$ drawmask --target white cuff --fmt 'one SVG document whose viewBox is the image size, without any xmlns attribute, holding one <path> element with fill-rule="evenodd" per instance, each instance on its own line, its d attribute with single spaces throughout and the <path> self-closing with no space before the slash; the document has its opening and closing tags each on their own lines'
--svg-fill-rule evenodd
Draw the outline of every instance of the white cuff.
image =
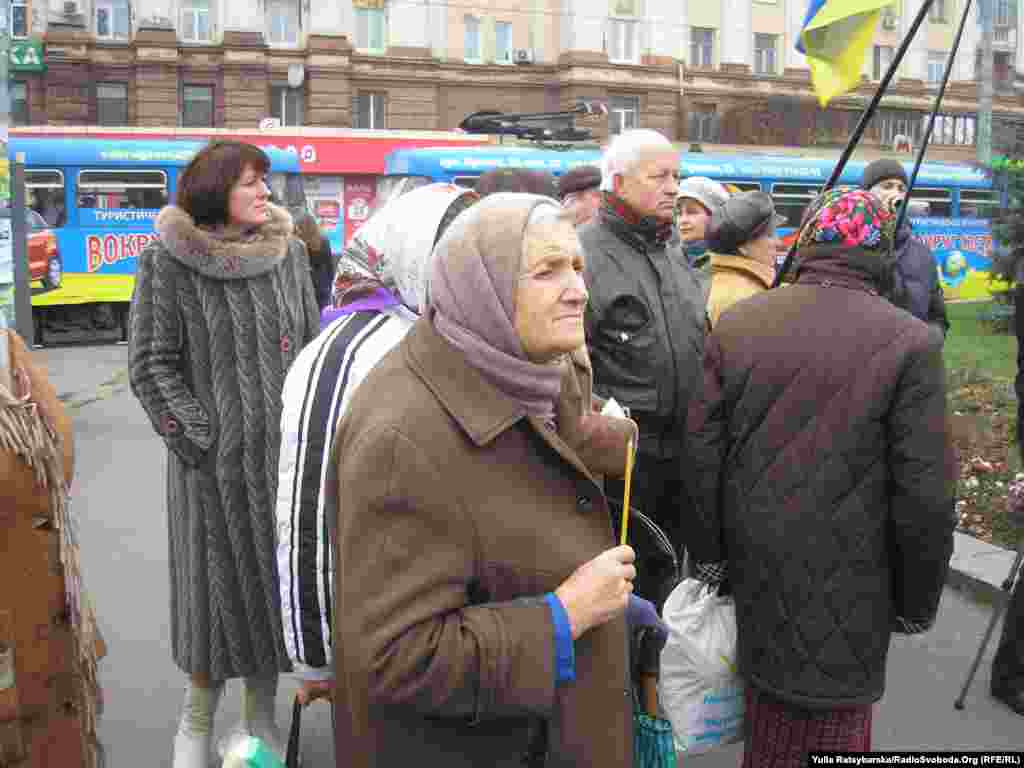
<svg viewBox="0 0 1024 768">
<path fill-rule="evenodd" d="M 333 666 L 317 667 L 312 667 L 293 661 L 293 672 L 296 677 L 302 680 L 311 682 L 326 681 L 334 680 L 334 671 Z"/>
</svg>

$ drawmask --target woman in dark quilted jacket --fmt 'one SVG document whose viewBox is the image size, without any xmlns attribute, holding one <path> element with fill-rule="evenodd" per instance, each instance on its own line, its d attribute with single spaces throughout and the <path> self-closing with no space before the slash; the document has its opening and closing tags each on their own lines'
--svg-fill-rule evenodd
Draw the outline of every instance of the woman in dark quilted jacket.
<svg viewBox="0 0 1024 768">
<path fill-rule="evenodd" d="M 686 539 L 699 575 L 712 582 L 726 572 L 736 601 L 739 668 L 748 688 L 745 766 L 804 766 L 810 750 L 859 751 L 871 749 L 872 704 L 882 698 L 891 633 L 925 632 L 935 619 L 952 549 L 955 463 L 947 425 L 941 340 L 926 324 L 888 301 L 894 217 L 867 191 L 833 190 L 822 195 L 808 210 L 799 234 L 796 284 L 757 295 L 723 316 L 705 345 L 703 396 L 692 404 L 689 415 L 690 461 L 685 473 L 694 504 Z"/>
</svg>

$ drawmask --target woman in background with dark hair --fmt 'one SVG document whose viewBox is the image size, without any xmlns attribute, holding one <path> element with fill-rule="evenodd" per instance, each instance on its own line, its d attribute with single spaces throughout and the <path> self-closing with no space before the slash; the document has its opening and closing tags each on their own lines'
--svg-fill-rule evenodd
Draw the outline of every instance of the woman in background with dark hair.
<svg viewBox="0 0 1024 768">
<path fill-rule="evenodd" d="M 336 264 L 332 254 L 329 240 L 322 232 L 314 216 L 306 211 L 295 217 L 295 234 L 306 246 L 311 268 L 311 275 L 318 307 L 321 311 L 331 305 L 331 296 Z"/>
<path fill-rule="evenodd" d="M 499 168 L 488 172 L 480 176 L 474 188 L 477 193 L 482 197 L 501 192 L 515 192 L 542 195 L 550 197 L 557 197 L 557 181 L 553 175 L 544 171 Z"/>
<path fill-rule="evenodd" d="M 189 676 L 183 712 L 174 744 L 173 768 L 207 768 L 214 714 L 226 679 L 244 677 L 243 727 L 282 753 L 274 715 L 278 674 L 291 670 L 282 635 L 275 554 L 274 507 L 280 439 L 281 392 L 285 373 L 304 345 L 318 333 L 319 319 L 305 248 L 292 234 L 292 220 L 287 211 L 270 203 L 265 177 L 270 161 L 259 148 L 236 142 L 216 142 L 199 151 L 178 180 L 177 205 L 165 208 L 155 220 L 159 237 L 140 254 L 131 314 L 130 380 L 133 390 L 168 449 L 168 513 L 172 651 L 175 663 Z"/>
</svg>

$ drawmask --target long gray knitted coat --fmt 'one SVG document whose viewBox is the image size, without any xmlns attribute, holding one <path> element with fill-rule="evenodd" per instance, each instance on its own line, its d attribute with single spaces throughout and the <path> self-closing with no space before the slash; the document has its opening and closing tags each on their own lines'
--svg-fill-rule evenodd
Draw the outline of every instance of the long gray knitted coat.
<svg viewBox="0 0 1024 768">
<path fill-rule="evenodd" d="M 224 231 L 216 234 L 197 228 L 184 210 L 168 206 L 155 221 L 160 238 L 140 253 L 131 316 L 130 382 L 133 390 L 168 449 L 167 507 L 168 511 L 172 649 L 175 662 L 185 673 L 209 675 L 212 680 L 273 674 L 290 669 L 282 634 L 275 554 L 274 512 L 280 436 L 281 394 L 285 373 L 301 349 L 318 332 L 318 314 L 305 247 L 291 236 L 291 217 L 281 208 L 270 207 L 271 219 L 253 234 Z"/>
</svg>

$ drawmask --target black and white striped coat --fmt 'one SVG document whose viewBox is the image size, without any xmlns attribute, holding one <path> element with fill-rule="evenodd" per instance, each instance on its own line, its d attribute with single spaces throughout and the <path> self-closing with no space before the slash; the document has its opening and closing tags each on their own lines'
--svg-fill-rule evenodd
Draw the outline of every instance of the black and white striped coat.
<svg viewBox="0 0 1024 768">
<path fill-rule="evenodd" d="M 288 373 L 284 384 L 277 504 L 277 561 L 285 645 L 297 674 L 305 679 L 328 679 L 333 677 L 332 655 L 334 556 L 329 529 L 337 512 L 328 504 L 333 494 L 327 493 L 336 471 L 330 455 L 336 428 L 355 390 L 370 371 L 409 332 L 417 316 L 402 305 L 379 312 L 362 311 L 337 319 L 303 350 Z"/>
</svg>

